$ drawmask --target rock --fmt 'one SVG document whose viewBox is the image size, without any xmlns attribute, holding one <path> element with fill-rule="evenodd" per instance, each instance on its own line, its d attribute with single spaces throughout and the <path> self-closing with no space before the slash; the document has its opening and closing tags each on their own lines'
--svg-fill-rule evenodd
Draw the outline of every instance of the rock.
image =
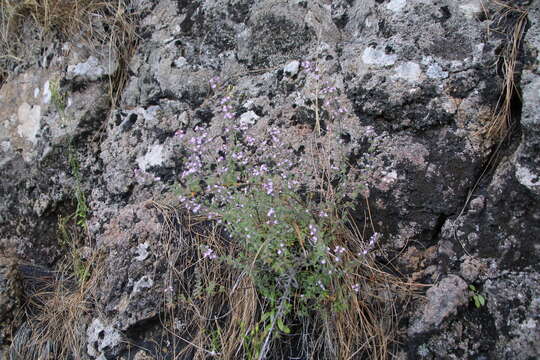
<svg viewBox="0 0 540 360">
<path fill-rule="evenodd" d="M 15 332 L 16 328 L 20 325 L 20 317 L 19 313 L 22 309 L 23 302 L 22 295 L 23 295 L 21 278 L 18 269 L 18 265 L 15 259 L 0 255 L 0 352 L 3 347 L 8 345 L 11 340 L 11 334 Z"/>
<path fill-rule="evenodd" d="M 147 207 L 143 204 L 128 206 L 120 210 L 117 216 L 112 219 L 103 235 L 99 236 L 98 243 L 108 254 L 103 265 L 104 271 L 108 275 L 100 284 L 98 291 L 98 303 L 101 307 L 103 316 L 101 321 L 107 326 L 111 326 L 120 331 L 125 331 L 136 324 L 153 318 L 158 314 L 158 310 L 163 305 L 165 289 L 171 286 L 168 281 L 164 272 L 165 259 L 155 256 L 166 246 L 160 242 L 160 238 L 162 223 L 159 219 L 162 215 L 155 209 Z"/>
<path fill-rule="evenodd" d="M 508 272 L 497 278 L 487 280 L 482 288 L 487 300 L 487 307 L 494 320 L 499 335 L 496 347 L 498 355 L 509 356 L 517 360 L 524 360 L 537 357 L 540 353 L 540 293 L 539 289 L 540 281 L 538 274 Z"/>
<path fill-rule="evenodd" d="M 295 60 L 287 64 L 283 69 L 285 73 L 289 76 L 294 76 L 298 73 L 300 66 L 300 62 Z"/>
<path fill-rule="evenodd" d="M 449 359 L 494 359 L 538 357 L 538 267 L 540 255 L 536 234 L 540 233 L 539 178 L 539 65 L 538 3 L 514 2 L 528 7 L 529 21 L 516 74 L 522 94 L 522 104 L 514 102 L 521 133 L 505 143 L 496 162 L 491 162 L 492 144 L 478 134 L 497 105 L 505 82 L 496 66 L 506 38 L 487 30 L 497 7 L 477 0 L 432 2 L 423 0 L 306 1 L 250 0 L 161 1 L 133 0 L 125 11 L 137 13 L 138 43 L 126 67 L 126 83 L 112 113 L 108 76 L 121 74 L 117 54 L 108 54 L 109 44 L 98 44 L 96 52 L 58 40 L 46 45 L 28 40 L 34 50 L 21 53 L 22 63 L 11 69 L 0 89 L 0 223 L 0 247 L 35 265 L 57 266 L 66 253 L 58 241 L 58 220 L 73 215 L 78 206 L 74 189 L 83 190 L 89 209 L 87 234 L 77 245 L 82 261 L 100 253 L 99 271 L 106 275 L 97 280 L 86 332 L 89 357 L 101 359 L 133 356 L 123 342 L 146 344 L 165 331 L 160 321 L 178 284 L 170 280 L 173 256 L 186 251 L 178 236 L 173 244 L 164 244 L 164 230 L 184 231 L 178 219 L 154 205 L 161 199 L 179 199 L 173 190 L 192 167 L 192 154 L 199 154 L 203 170 L 218 173 L 220 156 L 245 141 L 258 164 L 288 164 L 287 174 L 306 183 L 300 194 L 319 185 L 313 176 L 318 158 L 342 202 L 357 206 L 350 216 L 382 233 L 375 258 L 385 261 L 392 258 L 409 281 L 440 282 L 427 291 L 427 301 L 409 324 L 401 323 L 401 356 Z M 12 322 L 17 297 L 1 297 L 9 286 L 0 286 L 0 315 Z M 470 302 L 469 283 L 473 283 L 488 303 L 478 310 Z M 224 135 L 234 127 L 241 127 L 240 138 L 227 142 Z M 74 179 L 73 158 L 79 162 L 80 180 Z M 269 152 L 265 142 L 280 144 Z M 178 317 L 173 323 L 184 324 Z"/>
<path fill-rule="evenodd" d="M 538 70 L 540 65 L 540 41 L 538 40 L 540 36 L 540 6 L 534 4 L 528 10 L 530 25 L 527 29 L 525 40 L 526 45 L 530 54 L 536 54 L 536 58 L 531 56 L 523 71 L 521 78 L 522 99 L 523 103 L 521 118 L 521 124 L 522 138 L 520 146 L 516 154 L 516 166 L 515 175 L 518 181 L 536 195 L 540 197 L 540 159 L 538 155 L 538 149 L 540 145 L 540 115 L 537 110 L 540 105 L 540 71 Z"/>
<path fill-rule="evenodd" d="M 110 326 L 106 326 L 99 318 L 95 318 L 87 329 L 87 354 L 94 358 L 107 358 L 106 354 L 109 356 L 118 354 L 120 345 L 122 344 L 123 338 L 119 331 Z"/>
<path fill-rule="evenodd" d="M 451 275 L 441 280 L 437 285 L 430 288 L 427 292 L 427 303 L 419 312 L 420 316 L 408 330 L 408 335 L 412 336 L 432 331 L 440 327 L 443 321 L 452 315 L 456 315 L 459 307 L 467 304 L 469 300 L 468 295 L 468 287 L 466 281 L 455 275 Z"/>
<path fill-rule="evenodd" d="M 460 276 L 464 279 L 469 283 L 475 282 L 482 271 L 485 271 L 485 266 L 477 259 L 470 257 L 466 257 L 464 261 L 460 264 Z"/>
</svg>

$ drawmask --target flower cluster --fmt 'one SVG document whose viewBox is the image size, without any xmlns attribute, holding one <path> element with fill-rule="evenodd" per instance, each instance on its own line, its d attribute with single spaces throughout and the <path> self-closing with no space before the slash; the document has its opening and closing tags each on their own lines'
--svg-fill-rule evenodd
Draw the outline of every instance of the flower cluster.
<svg viewBox="0 0 540 360">
<path fill-rule="evenodd" d="M 210 87 L 216 91 L 215 105 L 218 109 L 215 122 L 210 120 L 210 124 L 176 132 L 176 137 L 186 155 L 179 178 L 179 200 L 191 212 L 207 216 L 220 224 L 228 235 L 236 240 L 240 248 L 236 264 L 253 275 L 255 284 L 264 297 L 279 298 L 290 291 L 286 284 L 295 284 L 292 299 L 303 304 L 324 303 L 329 297 L 336 278 L 347 276 L 348 269 L 364 255 L 363 251 L 373 249 L 379 235 L 374 235 L 364 249 L 360 247 L 348 249 L 338 244 L 336 228 L 341 221 L 333 204 L 326 203 L 320 193 L 322 187 L 312 178 L 319 176 L 310 164 L 301 163 L 292 146 L 288 144 L 286 131 L 274 125 L 269 125 L 265 131 L 252 131 L 252 124 L 242 124 L 234 109 L 241 109 L 236 96 L 232 91 L 226 95 L 219 94 L 220 81 L 217 77 L 210 79 Z M 339 91 L 335 86 L 326 84 L 320 93 L 325 96 L 329 106 L 337 108 L 336 113 L 344 114 L 337 99 Z M 303 68 L 318 79 L 319 71 L 313 62 L 302 62 Z M 217 261 L 218 257 L 210 247 L 203 247 L 202 258 Z M 340 169 L 333 163 L 324 174 L 326 184 Z"/>
<path fill-rule="evenodd" d="M 210 247 L 206 247 L 206 248 L 202 254 L 203 258 L 208 258 L 212 260 L 217 259 L 217 256 L 214 251 Z"/>
<path fill-rule="evenodd" d="M 381 234 L 377 232 L 376 232 L 372 234 L 367 245 L 363 250 L 361 254 L 358 255 L 365 255 L 371 251 L 375 248 L 378 241 L 381 236 Z"/>
<path fill-rule="evenodd" d="M 210 79 L 209 82 L 211 89 L 216 89 L 220 83 L 221 81 L 220 77 L 217 76 Z"/>
<path fill-rule="evenodd" d="M 224 115 L 225 120 L 226 119 L 232 119 L 236 116 L 235 115 L 232 111 L 232 105 L 230 105 L 231 98 L 228 96 L 226 96 L 222 98 L 220 103 L 222 107 L 221 110 Z M 230 131 L 229 130 L 228 127 L 226 132 Z"/>
</svg>

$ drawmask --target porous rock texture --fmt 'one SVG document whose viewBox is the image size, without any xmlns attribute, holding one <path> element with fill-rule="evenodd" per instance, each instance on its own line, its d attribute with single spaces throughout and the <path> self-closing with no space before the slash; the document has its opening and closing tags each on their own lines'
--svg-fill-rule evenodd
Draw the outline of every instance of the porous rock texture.
<svg viewBox="0 0 540 360">
<path fill-rule="evenodd" d="M 116 64 L 106 45 L 96 52 L 58 40 L 45 44 L 32 39 L 46 57 L 29 57 L 11 71 L 0 90 L 0 246 L 2 250 L 0 278 L 0 319 L 11 319 L 21 302 L 10 295 L 20 290 L 12 280 L 11 259 L 53 268 L 65 251 L 58 244 L 58 217 L 72 213 L 76 180 L 68 162 L 73 153 L 80 165 L 81 183 L 90 207 L 88 248 L 100 252 L 104 275 L 97 286 L 96 309 L 87 326 L 87 357 L 103 359 L 131 358 L 125 340 L 149 345 L 167 301 L 167 257 L 162 235 L 164 217 L 151 202 L 169 197 L 189 157 L 175 132 L 180 131 L 195 138 L 194 128 L 203 125 L 218 135 L 230 121 L 221 116 L 220 101 L 226 94 L 209 86 L 214 76 L 235 89 L 234 121 L 242 121 L 252 137 L 263 137 L 267 128 L 276 126 L 284 131 L 284 144 L 298 172 L 309 171 L 302 158 L 316 137 L 315 113 L 321 112 L 321 134 L 330 144 L 331 156 L 346 156 L 350 169 L 346 180 L 361 204 L 368 197 L 375 226 L 383 235 L 380 254 L 393 258 L 406 278 L 434 286 L 404 315 L 401 354 L 411 359 L 532 359 L 540 356 L 540 280 L 538 276 L 540 219 L 540 7 L 538 2 L 518 2 L 528 13 L 528 23 L 519 51 L 511 134 L 501 146 L 481 134 L 504 89 L 500 55 L 508 37 L 488 30 L 496 24 L 496 3 L 476 0 L 289 0 L 159 0 L 133 0 L 129 10 L 137 14 L 138 44 L 127 67 L 128 80 L 116 108 L 112 109 L 107 87 Z M 320 93 L 324 87 L 335 87 L 331 100 L 340 107 L 334 116 L 321 105 L 327 97 Z M 478 309 L 471 300 L 470 283 L 487 301 Z M 60 110 L 51 91 L 55 83 L 65 98 L 65 110 Z M 0 340 L 5 351 L 10 340 L 2 322 Z M 360 210 L 354 216 L 361 221 L 366 214 Z"/>
</svg>

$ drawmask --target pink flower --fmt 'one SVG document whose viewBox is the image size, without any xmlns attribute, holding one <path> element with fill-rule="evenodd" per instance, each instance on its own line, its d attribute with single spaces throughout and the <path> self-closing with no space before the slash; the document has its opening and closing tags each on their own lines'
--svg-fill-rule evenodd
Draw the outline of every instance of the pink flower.
<svg viewBox="0 0 540 360">
<path fill-rule="evenodd" d="M 217 256 L 212 249 L 208 247 L 204 252 L 203 254 L 203 258 L 208 258 L 212 260 L 217 258 Z"/>
</svg>

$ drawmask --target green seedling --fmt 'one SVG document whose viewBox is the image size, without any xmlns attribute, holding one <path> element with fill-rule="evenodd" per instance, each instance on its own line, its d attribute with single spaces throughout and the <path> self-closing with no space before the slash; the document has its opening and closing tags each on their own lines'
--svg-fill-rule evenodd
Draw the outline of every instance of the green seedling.
<svg viewBox="0 0 540 360">
<path fill-rule="evenodd" d="M 471 293 L 471 299 L 474 301 L 475 307 L 479 309 L 480 308 L 485 305 L 486 300 L 484 296 L 479 293 L 475 286 L 471 284 L 470 286 L 469 284 L 469 289 Z"/>
</svg>

